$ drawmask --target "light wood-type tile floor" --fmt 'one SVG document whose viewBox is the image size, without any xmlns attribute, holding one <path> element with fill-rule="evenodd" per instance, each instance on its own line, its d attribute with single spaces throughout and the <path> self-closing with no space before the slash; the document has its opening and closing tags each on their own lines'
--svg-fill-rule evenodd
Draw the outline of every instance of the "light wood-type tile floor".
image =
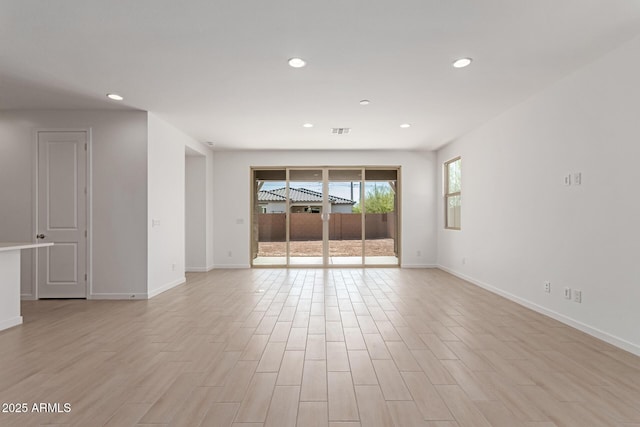
<svg viewBox="0 0 640 427">
<path fill-rule="evenodd" d="M 42 300 L 23 303 L 24 325 L 0 333 L 0 403 L 28 405 L 28 413 L 0 413 L 0 427 L 27 426 L 217 426 L 338 427 L 377 426 L 481 427 L 640 426 L 640 359 L 564 325 L 437 270 L 369 269 L 257 269 L 249 270 L 218 270 L 188 275 L 188 282 L 149 301 Z M 71 404 L 69 413 L 31 412 L 34 403 Z"/>
</svg>

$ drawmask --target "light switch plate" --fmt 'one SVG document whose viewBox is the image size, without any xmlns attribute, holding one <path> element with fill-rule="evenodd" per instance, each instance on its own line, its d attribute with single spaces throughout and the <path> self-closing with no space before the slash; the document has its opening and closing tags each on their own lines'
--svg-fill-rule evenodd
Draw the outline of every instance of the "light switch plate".
<svg viewBox="0 0 640 427">
<path fill-rule="evenodd" d="M 581 173 L 579 172 L 577 172 L 573 174 L 573 184 L 576 185 L 581 185 Z"/>
</svg>

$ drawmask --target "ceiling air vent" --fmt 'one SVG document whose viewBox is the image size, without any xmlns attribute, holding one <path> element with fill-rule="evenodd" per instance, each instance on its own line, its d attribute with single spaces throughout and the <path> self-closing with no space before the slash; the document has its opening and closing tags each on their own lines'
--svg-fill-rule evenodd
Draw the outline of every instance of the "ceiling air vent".
<svg viewBox="0 0 640 427">
<path fill-rule="evenodd" d="M 332 128 L 332 134 L 342 135 L 343 134 L 349 134 L 351 130 L 351 128 Z"/>
</svg>

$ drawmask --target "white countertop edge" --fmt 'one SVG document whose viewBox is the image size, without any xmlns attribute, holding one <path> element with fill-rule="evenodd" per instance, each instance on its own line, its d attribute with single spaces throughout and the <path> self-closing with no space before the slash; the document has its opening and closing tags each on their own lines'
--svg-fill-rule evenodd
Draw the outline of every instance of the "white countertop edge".
<svg viewBox="0 0 640 427">
<path fill-rule="evenodd" d="M 0 252 L 24 249 L 37 248 L 42 247 L 53 246 L 54 243 L 40 243 L 18 242 L 0 242 Z"/>
</svg>

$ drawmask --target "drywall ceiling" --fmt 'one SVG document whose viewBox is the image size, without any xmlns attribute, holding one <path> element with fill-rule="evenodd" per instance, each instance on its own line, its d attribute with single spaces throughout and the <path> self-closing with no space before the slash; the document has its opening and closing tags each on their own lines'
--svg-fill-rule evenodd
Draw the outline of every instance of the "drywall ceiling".
<svg viewBox="0 0 640 427">
<path fill-rule="evenodd" d="M 203 142 L 212 140 L 218 149 L 435 149 L 471 130 L 640 33 L 640 2 L 625 0 L 321 0 L 186 0 L 66 0 L 62 1 L 0 0 L 0 109 L 98 109 L 127 108 L 151 111 Z M 473 57 L 472 66 L 454 70 L 451 63 L 459 57 Z M 303 57 L 309 65 L 297 70 L 286 65 L 290 57 Z M 332 135 L 332 127 L 351 127 L 348 135 Z M 104 96 L 112 91 L 126 97 L 120 104 Z M 372 100 L 369 106 L 358 105 L 361 99 Z M 410 129 L 400 129 L 401 123 L 411 123 Z M 313 128 L 302 128 L 309 121 Z"/>
</svg>

